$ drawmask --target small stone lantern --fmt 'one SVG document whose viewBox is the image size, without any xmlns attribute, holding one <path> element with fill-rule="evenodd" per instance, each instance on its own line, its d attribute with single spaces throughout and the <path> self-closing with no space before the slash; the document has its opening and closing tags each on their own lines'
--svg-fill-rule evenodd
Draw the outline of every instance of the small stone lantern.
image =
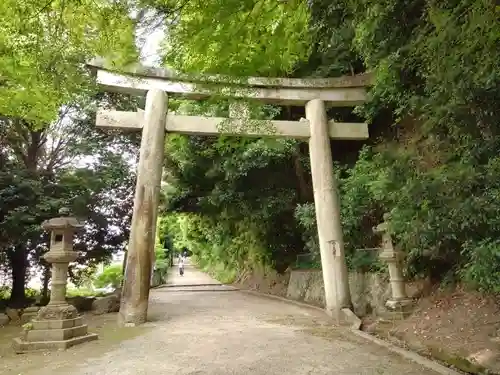
<svg viewBox="0 0 500 375">
<path fill-rule="evenodd" d="M 84 342 L 97 339 L 97 334 L 88 334 L 87 328 L 75 307 L 66 303 L 66 292 L 69 263 L 75 261 L 79 255 L 73 249 L 73 240 L 76 232 L 84 227 L 76 218 L 69 216 L 69 210 L 63 208 L 59 212 L 61 216 L 46 221 L 42 224 L 42 228 L 50 232 L 50 250 L 44 255 L 44 259 L 52 265 L 52 275 L 50 301 L 47 306 L 41 308 L 34 320 L 25 327 L 23 338 L 14 338 L 14 348 L 17 353 L 42 349 L 65 349 L 71 346 Z"/>
<path fill-rule="evenodd" d="M 395 312 L 404 314 L 412 304 L 412 299 L 408 297 L 406 290 L 406 286 L 402 270 L 402 261 L 404 258 L 404 254 L 394 248 L 391 236 L 388 230 L 388 222 L 390 218 L 390 214 L 386 213 L 384 216 L 384 222 L 373 228 L 374 233 L 382 235 L 382 251 L 379 255 L 379 259 L 383 260 L 388 266 L 389 276 L 391 288 L 391 298 L 386 303 L 386 307 Z"/>
</svg>

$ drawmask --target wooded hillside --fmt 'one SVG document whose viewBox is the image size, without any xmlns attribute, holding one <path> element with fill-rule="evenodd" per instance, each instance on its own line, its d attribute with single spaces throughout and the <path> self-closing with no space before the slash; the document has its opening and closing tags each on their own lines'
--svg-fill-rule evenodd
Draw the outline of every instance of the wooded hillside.
<svg viewBox="0 0 500 375">
<path fill-rule="evenodd" d="M 500 98 L 500 9 L 488 1 L 348 1 L 311 1 L 308 8 L 301 2 L 243 2 L 221 1 L 205 10 L 189 2 L 170 35 L 169 44 L 184 46 L 180 55 L 175 48 L 167 51 L 164 64 L 180 69 L 237 74 L 328 77 L 370 71 L 374 76 L 370 102 L 353 112 L 330 110 L 330 117 L 339 120 L 369 119 L 371 139 L 368 143 L 332 142 L 332 149 L 341 181 L 342 218 L 350 268 L 377 271 L 378 263 L 370 253 L 358 249 L 378 247 L 379 242 L 370 229 L 381 221 L 384 212 L 392 212 L 391 230 L 399 247 L 407 253 L 409 276 L 429 275 L 437 281 L 461 280 L 484 291 L 497 292 L 500 279 L 499 216 L 498 102 Z M 281 271 L 296 262 L 296 255 L 308 251 L 318 254 L 307 144 L 293 141 L 169 136 L 167 146 L 167 203 L 163 223 L 164 230 L 174 235 L 178 243 L 193 248 L 201 265 L 228 279 L 259 262 Z M 301 108 L 287 107 L 260 109 L 260 117 L 296 120 L 304 115 Z M 213 112 L 227 115 L 227 103 L 181 104 L 181 110 L 187 113 Z"/>
</svg>

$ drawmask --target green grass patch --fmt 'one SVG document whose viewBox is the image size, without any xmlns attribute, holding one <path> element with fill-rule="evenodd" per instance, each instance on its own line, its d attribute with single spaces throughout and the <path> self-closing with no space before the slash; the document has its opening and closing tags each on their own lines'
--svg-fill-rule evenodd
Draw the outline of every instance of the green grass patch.
<svg viewBox="0 0 500 375">
<path fill-rule="evenodd" d="M 233 283 L 236 279 L 238 275 L 237 270 L 228 268 L 222 263 L 214 264 L 208 264 L 203 267 L 202 270 L 207 273 L 218 281 L 224 284 L 229 284 Z"/>
</svg>

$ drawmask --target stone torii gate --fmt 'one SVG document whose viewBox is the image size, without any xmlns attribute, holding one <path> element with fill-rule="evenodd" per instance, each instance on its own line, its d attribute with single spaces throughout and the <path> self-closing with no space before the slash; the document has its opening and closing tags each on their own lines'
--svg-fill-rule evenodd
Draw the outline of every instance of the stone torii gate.
<svg viewBox="0 0 500 375">
<path fill-rule="evenodd" d="M 146 96 L 145 110 L 136 112 L 98 111 L 96 125 L 101 128 L 142 131 L 133 214 L 119 319 L 122 325 L 136 325 L 146 322 L 152 264 L 154 260 L 154 246 L 164 149 L 165 134 L 169 132 L 204 135 L 225 134 L 255 136 L 289 137 L 309 141 L 312 178 L 327 313 L 339 317 L 340 309 L 352 307 L 340 217 L 340 207 L 337 182 L 333 172 L 330 138 L 341 140 L 363 140 L 368 138 L 368 126 L 364 123 L 338 123 L 327 119 L 326 106 L 346 107 L 358 105 L 366 101 L 366 87 L 370 81 L 368 75 L 322 79 L 263 78 L 251 77 L 236 85 L 227 77 L 219 76 L 203 77 L 195 79 L 182 77 L 164 69 L 137 66 L 123 75 L 107 69 L 98 60 L 87 64 L 96 72 L 98 84 L 107 91 Z M 224 92 L 230 97 L 256 99 L 265 103 L 305 106 L 306 119 L 299 121 L 270 121 L 274 131 L 249 130 L 241 130 L 242 116 L 231 114 L 229 119 L 222 118 L 168 114 L 167 93 L 179 94 L 188 99 L 199 100 L 210 96 L 211 92 L 198 84 L 207 82 L 216 84 L 219 92 Z M 269 121 L 251 120 L 264 128 Z M 221 123 L 229 123 L 230 127 L 221 127 Z"/>
</svg>

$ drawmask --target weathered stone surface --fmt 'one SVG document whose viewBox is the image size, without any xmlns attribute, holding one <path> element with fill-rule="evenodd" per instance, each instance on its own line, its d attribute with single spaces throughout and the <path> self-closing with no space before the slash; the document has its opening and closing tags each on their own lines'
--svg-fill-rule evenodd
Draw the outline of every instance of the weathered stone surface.
<svg viewBox="0 0 500 375">
<path fill-rule="evenodd" d="M 35 305 L 39 307 L 42 306 L 46 306 L 49 302 L 50 297 L 48 296 L 37 296 L 34 301 Z"/>
<path fill-rule="evenodd" d="M 15 338 L 13 341 L 13 348 L 16 353 L 22 353 L 40 350 L 63 350 L 82 343 L 97 340 L 99 335 L 90 333 L 83 336 L 75 337 L 67 340 L 57 341 L 43 341 L 33 342 L 25 341 L 20 338 Z"/>
<path fill-rule="evenodd" d="M 43 307 L 38 311 L 37 320 L 63 320 L 76 318 L 79 315 L 75 307 L 71 305 L 52 305 L 48 305 Z"/>
<path fill-rule="evenodd" d="M 286 297 L 291 270 L 287 269 L 284 273 L 279 273 L 273 270 L 269 270 L 262 267 L 258 267 L 248 271 L 243 271 L 233 285 L 241 286 L 242 289 L 255 290 L 261 292 L 282 297 Z"/>
<path fill-rule="evenodd" d="M 39 330 L 54 329 L 62 329 L 80 326 L 83 325 L 83 319 L 80 315 L 79 317 L 71 319 L 63 320 L 46 320 L 48 321 L 33 320 L 32 323 L 33 329 Z"/>
<path fill-rule="evenodd" d="M 117 295 L 114 294 L 103 297 L 100 297 L 93 301 L 92 306 L 92 313 L 97 315 L 109 313 L 114 312 L 118 312 L 120 308 L 120 299 Z"/>
<path fill-rule="evenodd" d="M 27 330 L 26 332 L 25 341 L 33 342 L 42 341 L 59 341 L 68 340 L 72 338 L 86 335 L 88 332 L 87 325 L 80 325 L 82 326 L 68 328 L 58 329 L 36 330 Z"/>
<path fill-rule="evenodd" d="M 5 311 L 6 315 L 8 316 L 10 320 L 10 324 L 15 325 L 20 325 L 21 323 L 21 317 L 20 317 L 22 310 L 13 308 L 7 307 Z"/>
<path fill-rule="evenodd" d="M 246 375 L 300 375 L 304 374 L 325 375 L 439 375 L 437 373 L 371 342 L 352 335 L 346 330 L 333 326 L 331 321 L 322 312 L 278 301 L 237 292 L 213 293 L 209 292 L 195 293 L 179 285 L 215 284 L 214 280 L 194 269 L 187 268 L 183 277 L 172 271 L 171 284 L 178 292 L 169 292 L 164 289 L 153 290 L 149 315 L 154 319 L 154 328 L 132 329 L 141 335 L 103 351 L 91 350 L 92 359 L 80 353 L 87 352 L 86 348 L 76 350 L 68 363 L 63 368 L 59 359 L 47 358 L 47 366 L 38 370 L 32 369 L 22 375 L 52 375 L 61 373 L 61 369 L 66 369 L 67 375 L 168 374 L 227 375 L 231 374 Z M 208 291 L 214 286 L 206 286 Z"/>
<path fill-rule="evenodd" d="M 31 307 L 27 307 L 23 310 L 23 314 L 28 313 L 37 313 L 40 309 L 40 307 L 38 306 L 29 306 Z"/>
<path fill-rule="evenodd" d="M 311 304 L 324 307 L 325 303 L 323 277 L 321 271 L 293 271 L 290 276 L 287 293 L 287 298 L 304 301 Z"/>
<path fill-rule="evenodd" d="M 8 316 L 6 314 L 2 313 L 0 313 L 0 326 L 3 326 L 8 324 L 10 320 Z"/>
<path fill-rule="evenodd" d="M 13 339 L 13 348 L 17 353 L 21 353 L 31 351 L 40 350 L 64 349 L 83 342 L 95 340 L 99 337 L 95 334 L 89 334 L 87 325 L 83 324 L 83 320 L 81 316 L 64 320 L 54 319 L 41 321 L 36 319 L 32 321 L 30 325 L 24 327 L 21 337 Z M 63 306 L 49 306 L 52 311 L 65 308 Z M 73 306 L 69 306 L 73 309 L 76 310 Z"/>
<path fill-rule="evenodd" d="M 42 227 L 51 232 L 50 250 L 44 255 L 44 259 L 52 265 L 52 284 L 49 304 L 39 309 L 35 307 L 25 309 L 24 314 L 17 313 L 19 319 L 25 324 L 33 319 L 33 323 L 23 326 L 22 336 L 13 340 L 13 348 L 18 353 L 35 350 L 64 349 L 85 341 L 97 339 L 97 335 L 87 333 L 87 327 L 79 318 L 77 308 L 66 301 L 66 291 L 68 264 L 79 256 L 73 249 L 74 232 L 82 227 L 76 218 L 67 217 L 68 211 L 62 208 L 59 213 L 65 217 L 55 218 L 44 222 Z M 73 298 L 74 304 L 81 303 L 83 299 Z"/>
<path fill-rule="evenodd" d="M 154 260 L 155 232 L 159 199 L 158 188 L 161 182 L 162 169 L 161 165 L 164 155 L 165 124 L 168 107 L 166 94 L 159 89 L 151 89 L 146 96 L 145 114 L 139 156 L 136 185 L 136 194 L 134 200 L 133 217 L 130 229 L 127 262 L 124 273 L 123 292 L 123 299 L 121 309 L 118 305 L 118 299 L 109 298 L 113 308 L 107 311 L 120 311 L 118 319 L 120 324 L 132 323 L 137 324 L 145 323 L 147 316 L 147 311 L 152 267 Z"/>
<path fill-rule="evenodd" d="M 23 312 L 23 313 L 21 316 L 21 324 L 25 324 L 29 322 L 30 322 L 37 317 L 38 313 L 36 312 Z"/>
<path fill-rule="evenodd" d="M 66 298 L 66 301 L 71 305 L 75 307 L 78 311 L 79 312 L 84 312 L 89 311 L 92 309 L 92 305 L 96 298 L 94 297 L 90 297 L 74 296 L 76 297 L 72 297 Z"/>
<path fill-rule="evenodd" d="M 497 347 L 500 352 L 500 334 L 496 335 L 498 336 L 492 338 L 491 340 Z"/>
<path fill-rule="evenodd" d="M 492 370 L 496 373 L 500 370 L 500 352 L 493 350 L 489 349 L 485 349 L 481 351 L 473 354 L 467 358 L 470 362 L 479 364 L 479 365 Z"/>
<path fill-rule="evenodd" d="M 375 333 L 380 322 L 380 320 L 375 320 L 375 321 L 368 323 L 370 324 L 363 325 L 362 331 L 369 333 Z"/>
<path fill-rule="evenodd" d="M 355 314 L 360 317 L 372 314 L 379 316 L 386 316 L 388 311 L 386 304 L 387 300 L 391 297 L 391 288 L 387 274 L 378 274 L 351 272 L 349 275 L 349 281 L 353 305 Z M 292 299 L 323 307 L 325 306 L 324 295 L 323 278 L 320 270 L 293 270 L 290 274 L 286 298 Z M 421 281 L 409 283 L 407 287 L 410 296 L 417 296 L 425 292 L 427 288 L 427 280 L 421 280 Z"/>
<path fill-rule="evenodd" d="M 309 287 L 310 279 L 317 277 L 317 273 L 321 278 L 321 271 L 293 271 L 291 274 L 288 285 L 287 298 L 298 300 L 305 300 L 306 302 L 305 295 Z M 321 303 L 324 307 L 324 299 Z"/>
</svg>

